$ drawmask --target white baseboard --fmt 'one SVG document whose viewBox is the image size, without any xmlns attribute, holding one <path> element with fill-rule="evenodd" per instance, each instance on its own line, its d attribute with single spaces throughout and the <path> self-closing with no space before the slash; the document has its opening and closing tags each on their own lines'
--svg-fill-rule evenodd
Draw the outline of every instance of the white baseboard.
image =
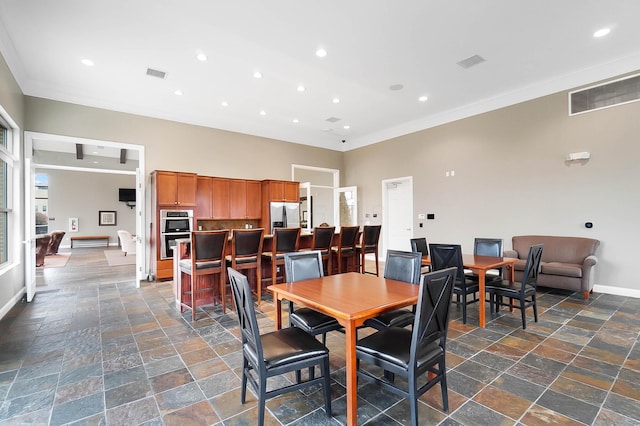
<svg viewBox="0 0 640 426">
<path fill-rule="evenodd" d="M 26 287 L 22 287 L 17 294 L 12 297 L 0 310 L 0 319 L 2 319 L 15 305 L 24 295 L 26 291 Z"/>
<path fill-rule="evenodd" d="M 636 289 L 625 288 L 608 286 L 600 285 L 594 285 L 593 290 L 596 293 L 600 293 L 607 294 L 624 296 L 636 298 L 640 298 L 640 290 Z"/>
</svg>

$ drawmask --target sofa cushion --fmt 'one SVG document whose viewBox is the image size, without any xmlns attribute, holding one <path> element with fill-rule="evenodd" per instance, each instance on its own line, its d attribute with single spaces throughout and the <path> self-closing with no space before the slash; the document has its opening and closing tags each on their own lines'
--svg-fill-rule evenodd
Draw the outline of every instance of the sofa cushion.
<svg viewBox="0 0 640 426">
<path fill-rule="evenodd" d="M 582 270 L 581 265 L 577 264 L 573 264 L 554 262 L 548 262 L 541 265 L 541 273 L 549 275 L 555 275 L 573 277 L 579 278 L 582 277 Z"/>
</svg>

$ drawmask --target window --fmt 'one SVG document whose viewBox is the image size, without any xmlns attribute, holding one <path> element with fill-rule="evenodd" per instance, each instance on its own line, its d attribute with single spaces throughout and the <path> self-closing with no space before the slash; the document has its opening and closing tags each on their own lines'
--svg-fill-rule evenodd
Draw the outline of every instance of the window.
<svg viewBox="0 0 640 426">
<path fill-rule="evenodd" d="M 8 260 L 9 235 L 8 230 L 10 229 L 9 225 L 11 218 L 11 205 L 10 200 L 12 180 L 12 171 L 14 160 L 9 148 L 11 147 L 10 136 L 10 132 L 8 128 L 0 118 L 0 264 L 5 264 Z"/>
<path fill-rule="evenodd" d="M 48 199 L 48 175 L 45 173 L 35 173 L 35 223 L 36 227 L 35 231 L 36 235 L 47 234 L 48 232 L 48 217 L 47 213 Z"/>
</svg>

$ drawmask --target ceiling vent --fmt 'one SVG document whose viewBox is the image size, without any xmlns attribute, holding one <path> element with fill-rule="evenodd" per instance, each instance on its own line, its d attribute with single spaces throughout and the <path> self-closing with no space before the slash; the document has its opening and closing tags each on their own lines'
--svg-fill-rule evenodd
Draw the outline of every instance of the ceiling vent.
<svg viewBox="0 0 640 426">
<path fill-rule="evenodd" d="M 597 110 L 625 104 L 640 100 L 640 74 L 631 76 L 575 91 L 569 93 L 569 116 Z"/>
<path fill-rule="evenodd" d="M 330 117 L 325 120 L 326 121 L 332 123 L 334 123 L 339 121 L 342 119 L 335 117 Z"/>
<path fill-rule="evenodd" d="M 468 69 L 483 62 L 486 62 L 484 58 L 476 54 L 457 63 L 459 66 L 465 69 Z"/>
<path fill-rule="evenodd" d="M 165 79 L 167 73 L 159 70 L 151 69 L 153 68 L 148 68 L 145 75 L 162 79 Z"/>
</svg>

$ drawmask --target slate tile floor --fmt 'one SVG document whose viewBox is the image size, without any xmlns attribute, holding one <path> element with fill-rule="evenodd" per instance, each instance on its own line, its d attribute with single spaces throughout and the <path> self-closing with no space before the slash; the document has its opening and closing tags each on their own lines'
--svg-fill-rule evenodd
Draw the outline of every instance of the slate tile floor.
<svg viewBox="0 0 640 426">
<path fill-rule="evenodd" d="M 108 267 L 101 249 L 74 249 L 67 267 L 38 271 L 39 293 L 31 304 L 18 303 L 0 322 L 0 425 L 38 424 L 119 425 L 255 425 L 257 413 L 255 397 L 240 405 L 239 374 L 241 358 L 235 314 L 222 315 L 218 306 L 201 309 L 196 322 L 191 324 L 189 311 L 181 315 L 173 306 L 171 282 L 147 283 L 136 290 L 133 278 L 133 266 Z M 540 291 L 539 298 L 540 321 L 536 324 L 529 314 L 527 331 L 522 330 L 518 311 L 491 317 L 485 330 L 460 322 L 460 311 L 454 307 L 448 342 L 449 414 L 442 411 L 439 386 L 424 394 L 420 408 L 420 424 L 473 425 L 512 425 L 568 424 L 623 425 L 640 424 L 640 299 L 594 294 L 588 304 L 576 295 Z M 345 422 L 344 336 L 336 332 L 328 335 L 332 368 L 333 419 L 326 418 L 323 408 L 320 388 L 277 397 L 267 403 L 266 425 L 339 425 Z M 364 382 L 359 390 L 359 424 L 374 425 L 409 424 L 408 402 Z M 262 332 L 273 330 L 273 307 L 267 295 L 259 310 Z M 470 309 L 469 318 L 478 317 L 475 309 Z"/>
</svg>

